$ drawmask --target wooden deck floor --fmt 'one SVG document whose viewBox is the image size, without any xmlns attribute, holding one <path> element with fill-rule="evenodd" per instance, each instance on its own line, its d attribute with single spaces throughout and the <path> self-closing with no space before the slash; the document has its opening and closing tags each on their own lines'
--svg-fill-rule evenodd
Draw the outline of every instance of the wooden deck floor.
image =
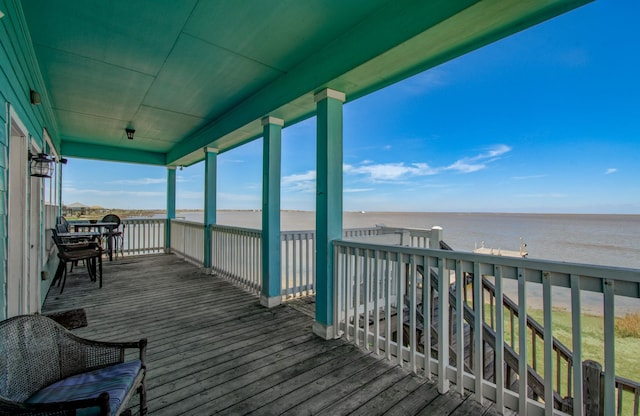
<svg viewBox="0 0 640 416">
<path fill-rule="evenodd" d="M 80 268 L 69 275 L 64 293 L 60 296 L 58 288 L 51 288 L 42 313 L 79 308 L 86 309 L 88 326 L 73 331 L 80 336 L 104 340 L 136 340 L 145 336 L 149 340 L 147 361 L 148 371 L 147 386 L 150 415 L 254 414 L 261 415 L 359 414 L 364 415 L 490 415 L 497 414 L 493 406 L 482 407 L 470 396 L 463 398 L 455 393 L 440 396 L 435 386 L 375 355 L 341 340 L 324 341 L 311 333 L 312 318 L 296 309 L 283 305 L 270 310 L 260 306 L 257 299 L 224 280 L 210 275 L 171 254 L 142 257 L 130 257 L 105 263 L 103 289 L 91 282 Z"/>
</svg>

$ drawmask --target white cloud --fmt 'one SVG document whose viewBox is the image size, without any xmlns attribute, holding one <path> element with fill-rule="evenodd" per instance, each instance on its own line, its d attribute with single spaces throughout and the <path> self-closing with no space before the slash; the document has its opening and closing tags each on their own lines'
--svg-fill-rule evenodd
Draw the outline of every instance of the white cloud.
<svg viewBox="0 0 640 416">
<path fill-rule="evenodd" d="M 517 176 L 511 178 L 514 180 L 526 180 L 543 178 L 544 177 L 548 175 L 544 175 L 540 174 L 541 175 L 535 175 L 521 176 Z"/>
<path fill-rule="evenodd" d="M 607 175 L 612 174 L 617 172 L 617 168 L 610 168 L 605 171 L 606 176 Z"/>
<path fill-rule="evenodd" d="M 345 193 L 357 193 L 374 191 L 376 189 L 374 188 L 350 188 L 342 190 Z"/>
<path fill-rule="evenodd" d="M 125 185 L 143 185 L 162 184 L 166 184 L 166 178 L 139 178 L 135 179 L 127 179 L 111 181 L 107 182 L 108 184 Z"/>
<path fill-rule="evenodd" d="M 316 188 L 316 170 L 311 170 L 301 174 L 294 174 L 282 177 L 281 182 L 283 188 L 286 188 L 291 191 L 308 192 L 315 192 Z"/>
<path fill-rule="evenodd" d="M 490 162 L 491 163 L 499 159 L 503 155 L 511 151 L 511 147 L 504 145 L 497 145 L 480 154 L 470 157 L 460 159 L 448 166 L 442 167 L 433 167 L 424 162 L 408 164 L 403 162 L 389 163 L 376 163 L 370 160 L 364 160 L 357 165 L 343 164 L 343 175 L 361 175 L 363 181 L 370 183 L 396 183 L 405 182 L 415 178 L 436 175 L 448 171 L 454 171 L 462 173 L 472 173 L 486 168 Z M 288 175 L 283 177 L 281 182 L 283 187 L 291 191 L 316 192 L 316 170 L 311 170 L 304 173 Z M 375 189 L 369 188 L 353 188 L 344 192 L 368 192 Z"/>
<path fill-rule="evenodd" d="M 486 164 L 474 164 L 470 163 L 463 159 L 457 161 L 443 169 L 457 171 L 463 173 L 470 173 L 478 171 L 486 168 Z"/>
<path fill-rule="evenodd" d="M 394 181 L 406 179 L 406 178 L 416 176 L 424 176 L 436 174 L 438 170 L 432 169 L 427 163 L 415 163 L 410 165 L 406 165 L 402 162 L 398 163 L 372 164 L 363 165 L 358 167 L 348 166 L 345 172 L 356 174 L 363 174 L 368 176 L 370 180 L 375 182 L 386 181 Z"/>
<path fill-rule="evenodd" d="M 109 190 L 86 189 L 68 188 L 64 187 L 63 190 L 64 194 L 84 195 L 105 196 L 122 196 L 135 198 L 144 197 L 154 197 L 167 195 L 164 192 L 140 191 Z"/>
<path fill-rule="evenodd" d="M 568 197 L 568 195 L 560 193 L 539 193 L 537 194 L 522 194 L 516 195 L 517 197 L 526 198 L 543 198 L 551 199 L 564 198 Z"/>
<path fill-rule="evenodd" d="M 503 155 L 511 151 L 513 149 L 506 145 L 497 145 L 485 152 L 472 157 L 464 158 L 458 160 L 443 169 L 457 171 L 463 173 L 470 173 L 485 169 L 488 163 L 491 163 L 497 160 Z"/>
<path fill-rule="evenodd" d="M 303 181 L 308 181 L 312 180 L 315 181 L 316 177 L 316 170 L 311 170 L 301 174 L 294 174 L 282 177 L 281 182 L 283 185 L 287 185 L 298 182 Z"/>
</svg>

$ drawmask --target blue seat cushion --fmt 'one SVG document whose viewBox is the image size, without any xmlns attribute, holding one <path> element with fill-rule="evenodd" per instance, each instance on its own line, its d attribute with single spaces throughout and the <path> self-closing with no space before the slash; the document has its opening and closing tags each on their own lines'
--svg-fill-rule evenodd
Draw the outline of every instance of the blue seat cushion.
<svg viewBox="0 0 640 416">
<path fill-rule="evenodd" d="M 141 368 L 141 360 L 135 360 L 118 364 L 65 378 L 42 389 L 30 397 L 26 402 L 33 403 L 39 403 L 62 402 L 85 399 L 96 398 L 100 394 L 106 391 L 109 395 L 109 401 L 112 415 L 116 412 L 125 398 Z M 99 408 L 86 408 L 76 414 L 86 416 L 98 414 Z"/>
</svg>

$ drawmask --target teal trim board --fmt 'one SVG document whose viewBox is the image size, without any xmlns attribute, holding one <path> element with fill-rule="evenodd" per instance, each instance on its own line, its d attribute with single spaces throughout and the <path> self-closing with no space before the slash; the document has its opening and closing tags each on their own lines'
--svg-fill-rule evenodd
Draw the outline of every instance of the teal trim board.
<svg viewBox="0 0 640 416">
<path fill-rule="evenodd" d="M 204 217 L 204 267 L 207 268 L 211 267 L 211 240 L 210 225 L 216 224 L 217 198 L 217 150 L 212 148 L 205 148 L 205 184 L 204 197 L 205 195 Z"/>
<path fill-rule="evenodd" d="M 262 195 L 262 281 L 261 304 L 268 307 L 272 307 L 281 303 L 281 268 L 280 213 L 281 157 L 281 134 L 284 121 L 273 117 L 266 117 L 262 119 L 263 131 L 263 172 Z"/>
<path fill-rule="evenodd" d="M 331 241 L 342 237 L 342 216 L 343 202 L 342 198 L 343 184 L 342 180 L 343 148 L 343 110 L 344 94 L 333 90 L 324 90 L 315 95 L 317 106 L 317 186 L 316 209 L 316 323 L 314 330 L 318 335 L 327 337 L 333 324 L 333 308 L 334 304 L 333 281 L 333 257 Z"/>
<path fill-rule="evenodd" d="M 167 167 L 167 218 L 165 228 L 165 248 L 170 250 L 171 244 L 171 219 L 174 219 L 176 215 L 176 171 L 175 167 Z"/>
</svg>

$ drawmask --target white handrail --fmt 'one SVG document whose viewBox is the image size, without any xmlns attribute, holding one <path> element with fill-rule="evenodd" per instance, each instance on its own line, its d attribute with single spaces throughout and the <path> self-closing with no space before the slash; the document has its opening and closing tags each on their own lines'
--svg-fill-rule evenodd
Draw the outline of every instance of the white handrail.
<svg viewBox="0 0 640 416">
<path fill-rule="evenodd" d="M 165 235 L 166 219 L 162 218 L 147 218 L 141 219 L 127 218 L 122 220 L 123 230 L 122 250 L 124 254 L 131 255 L 141 255 L 159 253 L 165 251 Z"/>
<path fill-rule="evenodd" d="M 202 266 L 204 263 L 204 227 L 203 223 L 171 219 L 170 223 L 171 229 L 171 248 L 172 252 L 197 265 Z"/>
<path fill-rule="evenodd" d="M 519 393 L 528 390 L 520 384 L 519 392 L 510 390 L 504 373 L 500 371 L 509 353 L 511 357 L 527 356 L 527 344 L 520 340 L 518 354 L 504 343 L 505 310 L 502 301 L 496 301 L 496 310 L 491 319 L 497 319 L 493 339 L 496 346 L 497 374 L 491 381 L 474 377 L 483 366 L 482 348 L 488 340 L 481 337 L 490 330 L 487 321 L 473 318 L 484 316 L 480 278 L 491 276 L 496 284 L 496 297 L 501 298 L 507 281 L 518 283 L 519 298 L 526 299 L 530 294 L 532 286 L 542 286 L 545 321 L 544 357 L 552 357 L 554 353 L 551 322 L 552 310 L 551 293 L 558 288 L 570 288 L 568 304 L 579 305 L 572 297 L 585 292 L 603 293 L 605 332 L 604 414 L 615 414 L 618 397 L 617 385 L 621 385 L 615 378 L 615 335 L 613 329 L 615 295 L 640 298 L 640 270 L 504 257 L 450 251 L 387 246 L 342 240 L 334 241 L 336 325 L 341 335 L 357 344 L 379 348 L 400 364 L 430 377 L 432 372 L 438 375 L 438 385 L 441 392 L 448 391 L 450 381 L 456 383 L 458 391 L 464 388 L 476 393 L 477 399 L 487 398 L 497 403 L 499 413 L 508 408 L 529 414 L 540 415 L 554 411 L 553 378 L 555 370 L 549 359 L 545 359 L 544 378 L 545 394 L 540 401 L 519 397 Z M 420 269 L 429 277 L 429 271 L 437 272 L 439 279 L 438 294 L 451 291 L 452 302 L 449 306 L 449 296 L 434 296 L 428 278 L 416 278 Z M 463 300 L 461 287 L 466 287 L 469 275 L 475 280 L 472 308 Z M 467 367 L 462 346 L 474 344 L 473 365 Z M 468 312 L 473 320 L 471 333 L 451 330 L 450 321 L 463 328 L 468 322 Z M 572 376 L 573 393 L 583 390 L 583 379 Z M 432 347 L 432 331 L 437 337 L 437 358 L 429 358 Z M 519 310 L 520 334 L 526 326 L 526 310 Z M 573 328 L 572 340 L 581 340 L 580 324 Z M 521 375 L 527 364 L 520 360 L 513 370 Z M 433 330 L 427 319 L 433 317 Z M 417 310 L 424 316 L 418 320 Z M 438 313 L 432 314 L 436 305 Z M 574 316 L 582 312 L 576 309 Z"/>
<path fill-rule="evenodd" d="M 220 225 L 211 225 L 211 266 L 213 271 L 224 276 L 252 293 L 259 295 L 261 288 L 261 265 L 262 251 L 261 246 L 262 234 L 260 230 L 251 229 Z"/>
</svg>

